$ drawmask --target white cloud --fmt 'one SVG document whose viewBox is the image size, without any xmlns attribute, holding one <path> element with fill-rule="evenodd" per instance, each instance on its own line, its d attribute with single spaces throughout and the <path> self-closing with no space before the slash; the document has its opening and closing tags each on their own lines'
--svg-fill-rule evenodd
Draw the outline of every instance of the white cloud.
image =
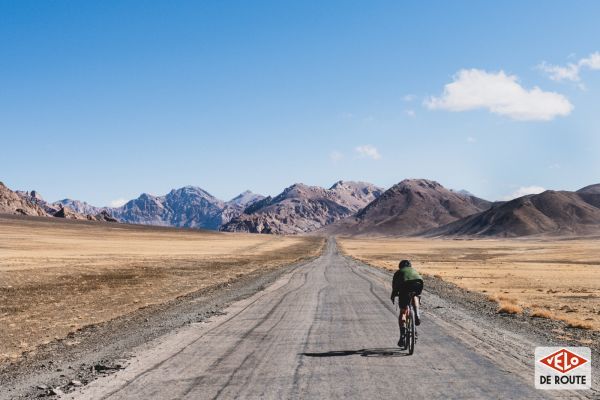
<svg viewBox="0 0 600 400">
<path fill-rule="evenodd" d="M 367 157 L 372 159 L 375 160 L 381 159 L 381 156 L 376 147 L 375 147 L 371 145 L 363 145 L 355 148 L 355 150 L 359 155 L 360 158 L 365 158 Z"/>
<path fill-rule="evenodd" d="M 476 143 L 477 141 L 477 139 L 473 137 L 469 136 L 470 137 L 466 137 L 468 138 L 466 139 L 468 143 Z"/>
<path fill-rule="evenodd" d="M 343 154 L 340 152 L 336 150 L 334 150 L 330 153 L 329 157 L 332 162 L 336 163 L 342 160 L 343 158 Z"/>
<path fill-rule="evenodd" d="M 506 75 L 503 71 L 492 73 L 477 69 L 462 69 L 454 77 L 453 82 L 446 84 L 441 96 L 428 98 L 424 104 L 430 109 L 434 110 L 439 109 L 457 112 L 479 109 L 487 109 L 493 113 L 509 117 L 516 120 L 551 120 L 557 116 L 564 116 L 571 113 L 573 106 L 565 96 L 554 92 L 546 92 L 537 87 L 528 90 L 520 85 L 516 76 L 512 75 Z"/>
<path fill-rule="evenodd" d="M 527 195 L 532 194 L 537 194 L 545 191 L 546 189 L 540 186 L 524 186 L 526 187 L 521 187 L 519 188 L 511 194 L 502 198 L 505 200 L 510 200 Z"/>
<path fill-rule="evenodd" d="M 405 110 L 405 114 L 410 117 L 415 117 L 416 115 L 415 111 L 411 109 L 407 109 L 409 110 Z"/>
<path fill-rule="evenodd" d="M 546 72 L 551 80 L 558 81 L 567 80 L 576 81 L 580 81 L 579 72 L 579 66 L 575 64 L 570 63 L 565 66 L 560 66 L 548 64 L 544 62 L 539 65 L 539 67 L 542 71 Z"/>
<path fill-rule="evenodd" d="M 127 200 L 123 199 L 120 198 L 120 199 L 113 200 L 109 203 L 111 207 L 120 207 L 127 203 Z"/>
<path fill-rule="evenodd" d="M 591 54 L 586 58 L 584 58 L 579 61 L 579 66 L 584 67 L 588 68 L 592 70 L 599 70 L 600 68 L 600 52 L 596 52 Z"/>
<path fill-rule="evenodd" d="M 411 102 L 415 99 L 415 95 L 411 94 L 408 94 L 402 97 L 403 102 L 404 101 L 407 102 Z"/>
<path fill-rule="evenodd" d="M 581 59 L 574 63 L 568 63 L 566 66 L 554 65 L 543 62 L 537 67 L 548 74 L 550 79 L 557 81 L 562 81 L 566 80 L 575 82 L 579 82 L 581 80 L 580 73 L 583 69 L 596 70 L 600 70 L 600 52 L 595 52 L 586 57 Z"/>
</svg>

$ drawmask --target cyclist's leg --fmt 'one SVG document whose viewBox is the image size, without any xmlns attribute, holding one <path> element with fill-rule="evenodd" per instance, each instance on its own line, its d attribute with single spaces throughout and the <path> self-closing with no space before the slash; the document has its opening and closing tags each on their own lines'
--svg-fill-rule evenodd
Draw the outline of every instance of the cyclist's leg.
<svg viewBox="0 0 600 400">
<path fill-rule="evenodd" d="M 420 325 L 420 310 L 419 312 L 420 306 L 420 296 L 414 296 L 413 299 L 413 303 L 415 314 L 415 325 Z"/>
<path fill-rule="evenodd" d="M 404 321 L 404 312 L 401 308 L 399 314 L 398 318 L 398 322 L 400 333 L 400 337 L 398 343 L 398 347 L 403 347 L 404 337 L 405 332 Z"/>
<path fill-rule="evenodd" d="M 401 287 L 400 291 L 398 294 L 398 303 L 400 311 L 399 320 L 400 336 L 399 347 L 403 341 L 405 334 L 405 328 L 406 314 L 408 310 L 408 305 L 410 300 L 408 297 L 408 293 L 405 287 Z"/>
<path fill-rule="evenodd" d="M 413 299 L 414 310 L 415 314 L 415 325 L 420 325 L 420 296 L 422 292 L 423 288 L 423 282 L 420 280 L 414 282 L 413 287 L 415 295 Z"/>
</svg>

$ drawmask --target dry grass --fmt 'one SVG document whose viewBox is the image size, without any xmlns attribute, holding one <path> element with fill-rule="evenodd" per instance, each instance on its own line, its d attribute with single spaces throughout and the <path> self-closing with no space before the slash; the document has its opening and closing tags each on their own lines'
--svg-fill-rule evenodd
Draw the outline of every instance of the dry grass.
<svg viewBox="0 0 600 400">
<path fill-rule="evenodd" d="M 550 311 L 537 308 L 535 308 L 531 311 L 530 316 L 532 317 L 550 319 L 556 319 L 555 317 Z"/>
<path fill-rule="evenodd" d="M 70 332 L 87 325 L 108 320 L 146 306 L 161 303 L 182 295 L 221 284 L 258 271 L 273 269 L 319 253 L 324 240 L 316 238 L 231 234 L 107 224 L 71 223 L 48 219 L 18 219 L 0 216 L 0 339 L 0 361 L 17 357 L 21 352 L 32 350 L 38 345 L 65 336 Z"/>
<path fill-rule="evenodd" d="M 512 302 L 507 302 L 501 301 L 498 308 L 497 312 L 501 314 L 519 314 L 523 313 L 523 308 L 517 304 L 516 304 Z"/>
<path fill-rule="evenodd" d="M 392 238 L 377 238 L 359 239 L 339 238 L 340 247 L 349 255 L 383 268 L 395 270 L 399 259 L 409 258 L 420 272 L 438 277 L 470 290 L 485 293 L 490 300 L 517 305 L 524 308 L 545 310 L 545 314 L 550 318 L 564 321 L 574 327 L 600 330 L 600 239 L 559 240 L 531 239 L 509 240 L 448 240 Z"/>
<path fill-rule="evenodd" d="M 564 319 L 560 319 L 562 320 L 566 323 L 568 327 L 572 328 L 576 328 L 589 330 L 593 328 L 593 327 L 592 323 L 575 319 L 570 319 L 566 318 Z"/>
</svg>

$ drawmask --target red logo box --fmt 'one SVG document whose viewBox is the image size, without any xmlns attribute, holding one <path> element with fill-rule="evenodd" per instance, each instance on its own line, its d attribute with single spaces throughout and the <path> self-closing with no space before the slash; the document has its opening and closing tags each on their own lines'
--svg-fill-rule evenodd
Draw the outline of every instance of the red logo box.
<svg viewBox="0 0 600 400">
<path fill-rule="evenodd" d="M 550 367 L 555 370 L 563 374 L 573 370 L 584 364 L 590 361 L 566 349 L 561 349 L 556 352 L 538 361 L 539 362 Z"/>
</svg>

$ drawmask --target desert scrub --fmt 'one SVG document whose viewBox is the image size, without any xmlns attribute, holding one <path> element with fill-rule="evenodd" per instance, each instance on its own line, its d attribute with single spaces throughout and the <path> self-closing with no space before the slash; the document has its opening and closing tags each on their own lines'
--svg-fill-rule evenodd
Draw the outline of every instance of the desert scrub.
<svg viewBox="0 0 600 400">
<path fill-rule="evenodd" d="M 571 328 L 575 328 L 589 330 L 593 328 L 592 324 L 588 322 L 576 319 L 571 319 L 565 318 L 560 320 L 564 321 L 566 323 L 567 327 Z"/>
<path fill-rule="evenodd" d="M 542 309 L 536 308 L 531 311 L 530 317 L 539 318 L 551 319 L 555 318 L 553 314 L 550 311 Z"/>
<path fill-rule="evenodd" d="M 510 302 L 505 301 L 501 301 L 498 308 L 497 312 L 501 314 L 520 314 L 523 312 L 523 308 L 517 304 Z"/>
</svg>

